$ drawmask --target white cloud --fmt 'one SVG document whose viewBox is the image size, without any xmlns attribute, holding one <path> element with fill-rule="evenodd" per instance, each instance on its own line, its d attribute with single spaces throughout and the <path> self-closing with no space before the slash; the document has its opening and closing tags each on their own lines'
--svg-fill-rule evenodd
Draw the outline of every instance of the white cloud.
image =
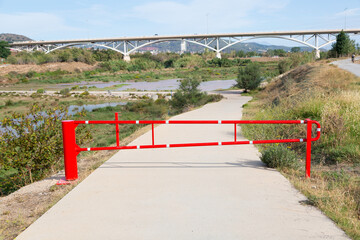
<svg viewBox="0 0 360 240">
<path fill-rule="evenodd" d="M 30 12 L 28 13 L 24 13 L 8 14 L 0 13 L 0 19 L 3 19 L 0 22 L 0 28 L 2 32 L 7 33 L 11 33 L 22 34 L 30 37 L 34 37 L 43 36 L 49 34 L 65 32 L 72 32 L 81 30 L 81 29 L 68 26 L 64 23 L 63 19 L 53 14 L 40 12 Z"/>
<path fill-rule="evenodd" d="M 148 3 L 134 7 L 131 16 L 135 18 L 140 18 L 155 23 L 160 24 L 174 28 L 177 28 L 182 31 L 186 29 L 190 32 L 194 32 L 199 30 L 203 33 L 206 28 L 207 16 L 208 15 L 209 32 L 220 31 L 226 31 L 226 29 L 237 29 L 241 30 L 241 27 L 247 26 L 256 21 L 256 14 L 268 14 L 283 9 L 287 4 L 289 0 L 273 0 L 270 5 L 269 2 L 265 0 L 225 0 L 221 1 L 209 0 L 193 0 L 187 3 L 180 3 L 172 1 L 161 1 Z"/>
</svg>

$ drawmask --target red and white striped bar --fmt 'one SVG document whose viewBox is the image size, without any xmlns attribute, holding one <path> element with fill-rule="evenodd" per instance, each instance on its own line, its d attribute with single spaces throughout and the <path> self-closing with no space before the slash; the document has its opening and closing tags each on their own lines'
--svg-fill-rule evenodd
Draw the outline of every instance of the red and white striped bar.
<svg viewBox="0 0 360 240">
<path fill-rule="evenodd" d="M 108 121 L 74 121 L 75 124 L 303 124 L 307 123 L 307 120 L 125 120 L 117 121 L 110 120 Z"/>
<path fill-rule="evenodd" d="M 321 126 L 318 122 L 309 119 L 303 120 L 134 120 L 128 121 L 118 120 L 118 112 L 115 115 L 115 121 L 79 121 L 67 120 L 62 122 L 63 132 L 64 152 L 64 156 L 66 180 L 74 180 L 78 178 L 77 167 L 77 155 L 83 151 L 117 150 L 134 149 L 144 149 L 188 147 L 209 146 L 243 145 L 246 144 L 267 144 L 276 143 L 299 142 L 306 142 L 307 147 L 306 154 L 306 165 L 305 174 L 306 178 L 310 178 L 311 158 L 311 141 L 317 141 L 320 137 Z M 234 124 L 234 141 L 218 142 L 186 143 L 166 144 L 155 144 L 154 124 L 230 124 Z M 252 141 L 237 141 L 236 135 L 237 127 L 236 129 L 237 124 L 307 124 L 307 138 L 291 139 L 254 140 Z M 75 133 L 75 129 L 78 124 L 116 124 L 116 146 L 110 147 L 81 148 L 76 144 Z M 152 124 L 152 145 L 120 146 L 119 131 L 119 124 Z M 312 138 L 312 125 L 317 124 L 317 133 L 315 138 Z"/>
</svg>

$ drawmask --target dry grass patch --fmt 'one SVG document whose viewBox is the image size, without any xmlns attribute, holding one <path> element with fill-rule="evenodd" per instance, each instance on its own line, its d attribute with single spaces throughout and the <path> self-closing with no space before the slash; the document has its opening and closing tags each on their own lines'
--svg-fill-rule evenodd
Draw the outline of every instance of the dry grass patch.
<svg viewBox="0 0 360 240">
<path fill-rule="evenodd" d="M 305 179 L 303 171 L 289 170 L 290 169 L 284 170 L 281 172 L 290 180 L 292 184 L 304 194 L 309 200 L 307 203 L 315 206 L 319 208 L 349 235 L 352 239 L 360 239 L 360 179 L 359 172 L 360 168 L 346 171 L 342 168 L 348 168 L 345 166 L 341 167 L 337 167 L 337 169 L 332 169 L 328 167 L 320 167 L 318 166 L 312 169 L 312 175 L 311 179 Z"/>
</svg>

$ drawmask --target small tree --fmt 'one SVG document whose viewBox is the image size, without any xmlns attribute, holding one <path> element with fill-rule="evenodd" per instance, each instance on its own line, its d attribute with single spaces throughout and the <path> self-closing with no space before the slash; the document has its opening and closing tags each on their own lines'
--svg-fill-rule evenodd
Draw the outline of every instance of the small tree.
<svg viewBox="0 0 360 240">
<path fill-rule="evenodd" d="M 238 72 L 237 82 L 236 86 L 244 89 L 244 92 L 248 92 L 248 90 L 252 90 L 256 89 L 259 85 L 261 81 L 261 74 L 260 65 L 257 63 L 251 62 L 253 63 L 248 64 L 245 68 L 239 68 L 239 74 Z"/>
<path fill-rule="evenodd" d="M 291 50 L 291 52 L 295 53 L 300 52 L 301 48 L 300 50 L 300 47 L 292 47 Z"/>
<path fill-rule="evenodd" d="M 0 42 L 0 58 L 4 58 L 6 59 L 10 54 L 11 56 L 11 52 L 9 48 L 10 47 L 8 43 L 9 42 L 1 41 Z"/>
<path fill-rule="evenodd" d="M 189 77 L 181 81 L 179 88 L 174 95 L 170 103 L 172 107 L 178 111 L 180 111 L 185 107 L 191 106 L 195 106 L 196 104 L 203 95 L 199 89 L 200 82 L 199 80 L 194 78 L 195 77 Z"/>
<path fill-rule="evenodd" d="M 337 56 L 346 56 L 352 53 L 353 52 L 355 52 L 355 43 L 352 39 L 351 41 L 349 37 L 344 31 L 342 31 L 337 35 L 336 39 L 336 43 L 332 45 L 332 51 L 334 51 L 335 52 Z"/>
</svg>

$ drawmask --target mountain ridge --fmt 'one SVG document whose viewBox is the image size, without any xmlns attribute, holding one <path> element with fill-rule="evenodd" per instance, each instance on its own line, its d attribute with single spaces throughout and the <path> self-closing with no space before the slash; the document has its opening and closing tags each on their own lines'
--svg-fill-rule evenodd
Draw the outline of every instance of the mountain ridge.
<svg viewBox="0 0 360 240">
<path fill-rule="evenodd" d="M 33 41 L 33 40 L 23 35 L 16 34 L 10 33 L 0 33 L 0 41 L 12 42 L 19 41 Z"/>
</svg>

